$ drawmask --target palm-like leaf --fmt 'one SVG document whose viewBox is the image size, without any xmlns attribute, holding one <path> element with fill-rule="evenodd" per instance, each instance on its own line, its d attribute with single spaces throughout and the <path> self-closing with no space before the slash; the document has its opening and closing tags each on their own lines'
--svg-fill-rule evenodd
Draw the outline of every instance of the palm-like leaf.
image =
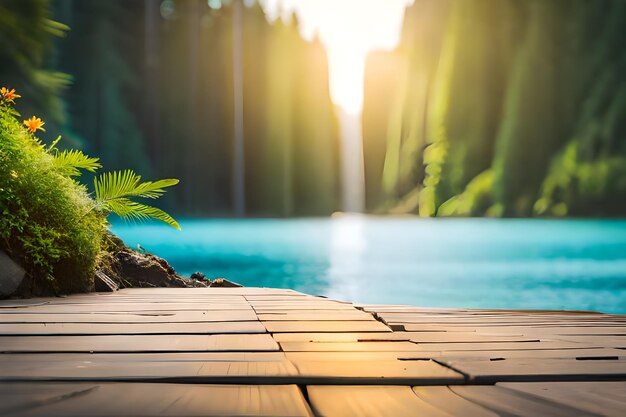
<svg viewBox="0 0 626 417">
<path fill-rule="evenodd" d="M 128 199 L 117 199 L 109 202 L 109 206 L 114 213 L 126 220 L 137 220 L 142 221 L 151 218 L 160 220 L 173 227 L 180 230 L 179 224 L 168 214 L 162 210 L 155 207 L 135 202 Z"/>
<path fill-rule="evenodd" d="M 148 218 L 154 218 L 162 221 L 180 230 L 179 224 L 168 214 L 158 208 L 136 202 L 130 199 L 134 197 L 156 199 L 165 193 L 164 188 L 178 184 L 179 180 L 175 179 L 166 179 L 153 182 L 149 181 L 141 183 L 141 177 L 131 170 L 104 173 L 94 179 L 95 198 L 103 210 L 112 212 L 125 219 L 144 220 Z"/>
<path fill-rule="evenodd" d="M 66 150 L 61 152 L 56 153 L 53 158 L 53 166 L 67 175 L 72 177 L 81 175 L 80 168 L 92 172 L 93 172 L 102 167 L 98 158 L 93 158 L 86 155 L 78 150 Z"/>
</svg>

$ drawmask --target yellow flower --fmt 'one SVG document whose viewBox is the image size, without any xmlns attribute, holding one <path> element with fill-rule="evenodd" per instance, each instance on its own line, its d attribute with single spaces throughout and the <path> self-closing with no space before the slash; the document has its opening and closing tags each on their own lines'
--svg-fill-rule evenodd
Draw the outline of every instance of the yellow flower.
<svg viewBox="0 0 626 417">
<path fill-rule="evenodd" d="M 20 98 L 21 96 L 17 94 L 15 89 L 10 90 L 5 87 L 1 87 L 3 88 L 0 88 L 0 95 L 2 95 L 3 99 L 7 101 L 8 102 L 13 102 L 15 98 Z"/>
<path fill-rule="evenodd" d="M 40 118 L 33 116 L 29 119 L 23 121 L 23 123 L 27 128 L 30 133 L 34 133 L 38 130 L 46 131 L 41 127 L 45 124 Z"/>
</svg>

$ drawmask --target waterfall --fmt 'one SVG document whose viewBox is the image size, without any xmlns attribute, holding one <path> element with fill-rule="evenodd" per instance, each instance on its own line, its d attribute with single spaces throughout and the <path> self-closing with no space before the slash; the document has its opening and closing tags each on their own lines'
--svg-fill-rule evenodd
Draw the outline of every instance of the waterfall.
<svg viewBox="0 0 626 417">
<path fill-rule="evenodd" d="M 261 4 L 270 22 L 279 18 L 289 20 L 294 13 L 298 19 L 299 30 L 304 39 L 311 40 L 318 36 L 324 45 L 328 55 L 331 99 L 336 106 L 341 138 L 341 210 L 348 212 L 362 213 L 365 208 L 365 184 L 361 118 L 363 98 L 365 62 L 368 52 L 375 50 L 390 50 L 396 47 L 399 41 L 405 10 L 415 0 L 322 0 L 306 1 L 284 0 L 262 0 Z"/>
<path fill-rule="evenodd" d="M 340 130 L 341 148 L 340 162 L 341 182 L 341 208 L 343 212 L 359 213 L 363 212 L 365 208 L 365 188 L 364 165 L 362 136 L 361 119 L 361 113 L 352 114 L 347 112 L 337 106 L 337 111 Z"/>
<path fill-rule="evenodd" d="M 242 6 L 240 0 L 235 0 L 233 6 L 233 27 L 232 31 L 233 41 L 233 89 L 234 119 L 233 170 L 233 206 L 236 217 L 244 217 L 246 213 L 245 182 L 244 118 L 243 87 L 243 37 Z"/>
</svg>

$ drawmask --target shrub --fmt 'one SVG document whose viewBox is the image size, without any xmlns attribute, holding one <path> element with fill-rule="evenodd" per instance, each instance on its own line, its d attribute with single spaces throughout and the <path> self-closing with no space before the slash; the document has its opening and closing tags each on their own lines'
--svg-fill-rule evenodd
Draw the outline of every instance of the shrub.
<svg viewBox="0 0 626 417">
<path fill-rule="evenodd" d="M 86 187 L 75 180 L 82 168 L 93 172 L 100 167 L 97 158 L 90 158 L 78 151 L 58 151 L 55 147 L 58 140 L 47 149 L 34 135 L 37 130 L 43 130 L 43 121 L 34 117 L 24 121 L 24 127 L 18 120 L 19 114 L 10 106 L 18 96 L 3 87 L 0 91 L 0 247 L 25 268 L 32 279 L 34 293 L 66 293 L 90 291 L 93 286 L 93 276 L 106 252 L 108 223 L 106 217 L 111 212 L 117 213 L 124 218 L 143 219 L 147 217 L 156 217 L 175 227 L 179 226 L 170 216 L 158 209 L 131 201 L 130 197 L 158 198 L 163 192 L 162 188 L 175 184 L 178 180 L 168 180 L 140 183 L 140 177 L 131 171 L 120 173 L 106 173 L 94 180 L 101 190 L 96 187 L 96 198 L 91 198 Z"/>
</svg>

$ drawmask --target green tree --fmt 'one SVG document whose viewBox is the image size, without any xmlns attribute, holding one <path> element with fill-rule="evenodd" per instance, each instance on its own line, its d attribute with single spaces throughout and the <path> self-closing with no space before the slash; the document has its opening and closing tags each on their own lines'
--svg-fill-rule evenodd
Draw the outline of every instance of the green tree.
<svg viewBox="0 0 626 417">
<path fill-rule="evenodd" d="M 64 130 L 67 134 L 79 136 L 84 141 L 88 152 L 100 155 L 104 164 L 112 169 L 132 168 L 147 173 L 151 172 L 143 138 L 138 122 L 137 102 L 140 102 L 142 91 L 139 81 L 141 76 L 136 63 L 140 37 L 137 23 L 142 9 L 140 4 L 118 0 L 95 0 L 91 1 L 57 0 L 58 15 L 72 28 L 67 37 L 59 46 L 59 68 L 73 76 L 73 84 L 66 96 L 70 119 Z"/>
<path fill-rule="evenodd" d="M 18 110 L 26 117 L 33 115 L 46 115 L 46 121 L 51 129 L 65 122 L 65 109 L 59 94 L 68 86 L 70 79 L 68 75 L 52 69 L 54 54 L 53 39 L 65 36 L 68 27 L 51 19 L 52 7 L 49 0 L 7 0 L 0 2 L 0 69 L 0 78 L 4 86 L 17 89 L 25 98 L 17 103 Z"/>
</svg>

